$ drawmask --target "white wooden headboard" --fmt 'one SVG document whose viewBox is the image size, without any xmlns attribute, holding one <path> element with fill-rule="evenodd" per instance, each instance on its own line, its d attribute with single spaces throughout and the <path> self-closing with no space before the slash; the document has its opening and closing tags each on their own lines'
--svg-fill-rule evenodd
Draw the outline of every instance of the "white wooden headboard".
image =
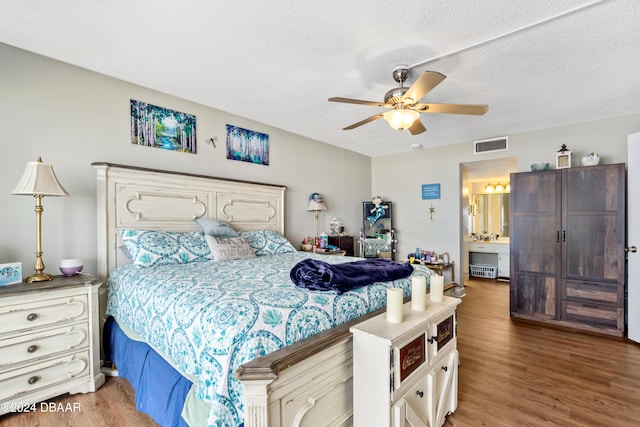
<svg viewBox="0 0 640 427">
<path fill-rule="evenodd" d="M 284 194 L 286 186 L 246 182 L 185 173 L 172 172 L 106 163 L 92 163 L 97 171 L 97 202 L 98 278 L 105 279 L 115 267 L 128 261 L 119 249 L 122 244 L 118 229 L 150 229 L 172 231 L 196 231 L 201 229 L 194 220 L 199 217 L 220 219 L 230 223 L 237 231 L 269 229 L 278 231 L 284 235 Z"/>
</svg>

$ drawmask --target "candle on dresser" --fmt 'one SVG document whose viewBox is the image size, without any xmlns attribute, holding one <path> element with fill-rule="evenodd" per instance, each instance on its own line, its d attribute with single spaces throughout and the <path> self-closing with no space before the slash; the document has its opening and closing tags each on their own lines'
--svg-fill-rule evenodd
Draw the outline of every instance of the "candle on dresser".
<svg viewBox="0 0 640 427">
<path fill-rule="evenodd" d="M 422 311 L 426 310 L 426 278 L 423 276 L 412 276 L 412 285 L 411 306 L 412 310 L 418 311 Z"/>
<path fill-rule="evenodd" d="M 387 291 L 387 305 L 386 318 L 388 322 L 393 323 L 402 323 L 403 319 L 403 290 L 399 288 L 388 288 Z"/>
<path fill-rule="evenodd" d="M 430 300 L 433 302 L 442 302 L 443 300 L 444 280 L 444 276 L 434 275 L 430 277 Z"/>
</svg>

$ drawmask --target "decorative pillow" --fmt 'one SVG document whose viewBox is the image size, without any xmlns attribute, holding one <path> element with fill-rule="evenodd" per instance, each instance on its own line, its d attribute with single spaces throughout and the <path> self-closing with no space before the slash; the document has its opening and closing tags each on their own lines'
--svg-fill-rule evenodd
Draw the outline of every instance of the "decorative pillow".
<svg viewBox="0 0 640 427">
<path fill-rule="evenodd" d="M 221 261 L 225 260 L 249 258 L 256 257 L 255 250 L 251 247 L 248 239 L 244 237 L 232 237 L 228 238 L 205 235 L 205 238 L 215 261 Z"/>
<path fill-rule="evenodd" d="M 237 237 L 238 233 L 226 222 L 215 219 L 209 218 L 198 218 L 195 220 L 202 229 L 205 234 L 218 237 Z"/>
<path fill-rule="evenodd" d="M 182 233 L 153 230 L 123 229 L 120 234 L 131 256 L 133 264 L 145 267 L 166 264 L 181 264 L 199 261 L 204 261 L 214 259 L 202 232 L 186 232 Z"/>
<path fill-rule="evenodd" d="M 239 233 L 240 236 L 248 238 L 251 246 L 254 249 L 257 256 L 261 256 L 268 255 L 291 252 L 295 252 L 296 250 L 290 242 L 286 238 L 276 231 L 272 230 L 261 230 L 259 231 L 243 231 Z"/>
</svg>

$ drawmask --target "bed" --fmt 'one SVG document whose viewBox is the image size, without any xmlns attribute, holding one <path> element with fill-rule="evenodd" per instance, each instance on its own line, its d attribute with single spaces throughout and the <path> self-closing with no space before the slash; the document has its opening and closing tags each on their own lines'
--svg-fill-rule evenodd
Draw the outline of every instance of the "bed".
<svg viewBox="0 0 640 427">
<path fill-rule="evenodd" d="M 377 283 L 340 294 L 295 288 L 288 275 L 292 267 L 304 259 L 313 258 L 332 264 L 354 261 L 352 257 L 331 257 L 293 250 L 284 237 L 284 186 L 245 182 L 104 163 L 94 163 L 97 172 L 98 210 L 98 275 L 108 283 L 101 299 L 101 317 L 105 323 L 104 333 L 105 353 L 114 351 L 112 346 L 122 347 L 119 372 L 127 373 L 136 393 L 137 407 L 143 410 L 153 403 L 175 420 L 182 418 L 177 424 L 154 417 L 160 424 L 183 425 L 268 426 L 351 425 L 352 401 L 352 362 L 350 326 L 384 310 L 387 286 L 402 287 L 406 298 L 410 295 L 411 278 Z M 187 235 L 203 232 L 195 218 L 221 219 L 249 239 L 252 247 L 259 256 L 227 260 L 198 259 L 182 263 L 142 267 L 131 260 L 131 254 L 124 250 L 132 233 L 165 232 Z M 414 274 L 430 275 L 429 269 Z"/>
</svg>

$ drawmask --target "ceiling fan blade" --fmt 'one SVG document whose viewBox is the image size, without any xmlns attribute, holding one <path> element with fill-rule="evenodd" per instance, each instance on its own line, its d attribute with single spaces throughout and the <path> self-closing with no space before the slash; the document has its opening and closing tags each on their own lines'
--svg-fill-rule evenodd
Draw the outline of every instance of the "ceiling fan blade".
<svg viewBox="0 0 640 427">
<path fill-rule="evenodd" d="M 488 105 L 482 104 L 417 104 L 411 108 L 419 112 L 436 113 L 460 114 L 473 115 L 484 115 L 488 110 Z"/>
<path fill-rule="evenodd" d="M 333 97 L 328 99 L 328 101 L 334 102 L 338 102 L 356 104 L 374 106 L 384 107 L 388 108 L 392 108 L 392 106 L 388 104 L 379 102 L 371 101 L 360 100 L 347 98 L 337 97 Z"/>
<path fill-rule="evenodd" d="M 446 76 L 438 72 L 429 71 L 425 71 L 420 77 L 407 91 L 403 96 L 403 100 L 407 100 L 408 105 L 417 103 L 420 99 L 444 80 Z"/>
<path fill-rule="evenodd" d="M 427 129 L 419 119 L 416 119 L 412 125 L 412 126 L 408 128 L 412 135 L 416 135 L 425 132 Z"/>
<path fill-rule="evenodd" d="M 350 130 L 370 122 L 379 118 L 383 116 L 385 114 L 383 113 L 379 113 L 375 115 L 361 121 L 353 124 L 347 127 L 343 128 L 343 130 Z"/>
</svg>

